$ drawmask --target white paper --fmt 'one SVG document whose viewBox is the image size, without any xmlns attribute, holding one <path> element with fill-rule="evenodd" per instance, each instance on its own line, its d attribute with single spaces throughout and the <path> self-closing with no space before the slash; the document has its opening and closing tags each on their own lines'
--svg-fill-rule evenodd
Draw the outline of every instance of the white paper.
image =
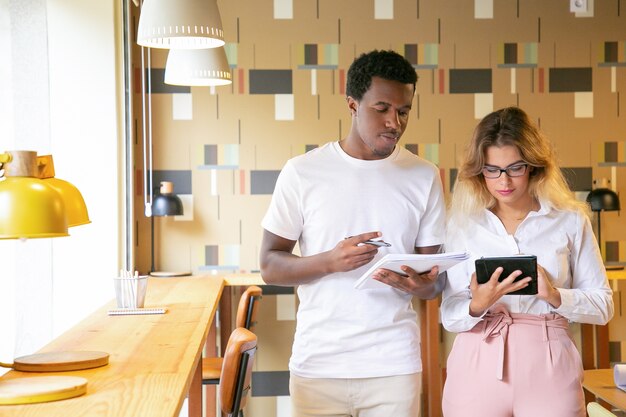
<svg viewBox="0 0 626 417">
<path fill-rule="evenodd" d="M 417 272 L 421 273 L 429 271 L 435 266 L 439 266 L 439 274 L 453 266 L 469 258 L 469 254 L 464 252 L 449 252 L 451 253 L 433 254 L 387 254 L 377 262 L 355 282 L 354 288 L 361 289 L 366 289 L 385 288 L 387 285 L 371 278 L 372 274 L 378 269 L 383 268 L 405 275 L 400 268 L 403 265 L 409 266 Z"/>
<path fill-rule="evenodd" d="M 616 364 L 614 367 L 614 375 L 615 385 L 620 389 L 626 391 L 626 364 Z"/>
</svg>

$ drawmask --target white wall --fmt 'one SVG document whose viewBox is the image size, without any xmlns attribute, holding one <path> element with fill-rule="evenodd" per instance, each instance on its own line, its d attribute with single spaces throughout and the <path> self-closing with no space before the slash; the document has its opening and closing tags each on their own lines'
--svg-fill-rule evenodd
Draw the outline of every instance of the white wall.
<svg viewBox="0 0 626 417">
<path fill-rule="evenodd" d="M 10 361 L 12 357 L 32 353 L 113 297 L 112 278 L 119 271 L 120 242 L 118 149 L 122 143 L 118 106 L 121 88 L 117 80 L 123 64 L 116 61 L 116 30 L 121 26 L 116 21 L 116 3 L 112 1 L 48 0 L 0 0 L 0 132 L 0 151 L 25 149 L 35 150 L 40 154 L 52 153 L 57 177 L 73 183 L 82 193 L 87 205 L 92 224 L 70 228 L 70 237 L 51 239 L 36 239 L 23 242 L 0 240 L 0 361 Z"/>
</svg>

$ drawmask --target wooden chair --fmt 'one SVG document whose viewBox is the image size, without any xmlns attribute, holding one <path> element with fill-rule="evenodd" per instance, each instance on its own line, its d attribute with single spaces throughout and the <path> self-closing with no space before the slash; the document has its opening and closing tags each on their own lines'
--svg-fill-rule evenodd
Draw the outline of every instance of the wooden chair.
<svg viewBox="0 0 626 417">
<path fill-rule="evenodd" d="M 616 415 L 608 410 L 598 403 L 596 402 L 589 402 L 587 406 L 587 410 L 589 417 L 617 417 Z"/>
<path fill-rule="evenodd" d="M 256 317 L 259 303 L 258 302 L 262 297 L 262 289 L 257 286 L 250 286 L 245 291 L 239 300 L 235 327 L 238 328 L 240 327 L 252 331 L 256 323 Z M 202 383 L 205 385 L 215 385 L 220 383 L 220 376 L 223 365 L 223 357 L 209 357 L 202 360 Z"/>
<path fill-rule="evenodd" d="M 254 358 L 257 348 L 257 338 L 255 334 L 244 328 L 239 327 L 232 332 L 227 345 L 221 372 L 219 389 L 220 407 L 223 413 L 230 417 L 243 417 L 243 409 L 246 405 L 248 394 L 251 388 L 251 380 Z"/>
</svg>

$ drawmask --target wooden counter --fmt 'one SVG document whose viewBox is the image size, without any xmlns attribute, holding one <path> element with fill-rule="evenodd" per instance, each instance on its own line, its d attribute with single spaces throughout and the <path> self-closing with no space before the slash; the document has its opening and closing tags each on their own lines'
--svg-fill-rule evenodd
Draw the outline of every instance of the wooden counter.
<svg viewBox="0 0 626 417">
<path fill-rule="evenodd" d="M 617 388 L 614 381 L 614 376 L 612 367 L 607 369 L 584 370 L 584 376 L 583 387 L 598 399 L 600 399 L 621 410 L 626 411 L 626 392 L 623 391 Z"/>
<path fill-rule="evenodd" d="M 263 280 L 260 273 L 234 273 L 230 274 L 227 274 L 222 277 L 224 280 L 225 286 L 245 286 L 256 285 L 258 286 L 263 285 L 267 285 Z"/>
<path fill-rule="evenodd" d="M 35 416 L 56 417 L 103 416 L 120 417 L 124 416 L 177 417 L 193 381 L 196 385 L 200 376 L 196 368 L 224 286 L 224 281 L 219 277 L 198 277 L 168 278 L 149 278 L 145 307 L 164 307 L 168 308 L 167 314 L 147 315 L 109 316 L 107 310 L 116 307 L 113 301 L 99 309 L 45 347 L 41 352 L 64 350 L 91 350 L 109 352 L 109 365 L 89 370 L 44 374 L 80 376 L 88 379 L 87 394 L 76 398 L 53 402 L 18 406 L 0 406 L 0 416 L 5 417 L 28 417 Z M 11 371 L 3 376 L 1 380 L 42 374 Z M 199 385 L 194 395 L 200 395 Z M 190 391 L 190 404 L 194 402 Z"/>
<path fill-rule="evenodd" d="M 626 269 L 616 269 L 618 270 L 607 269 L 607 277 L 610 281 L 615 280 L 626 280 Z"/>
</svg>

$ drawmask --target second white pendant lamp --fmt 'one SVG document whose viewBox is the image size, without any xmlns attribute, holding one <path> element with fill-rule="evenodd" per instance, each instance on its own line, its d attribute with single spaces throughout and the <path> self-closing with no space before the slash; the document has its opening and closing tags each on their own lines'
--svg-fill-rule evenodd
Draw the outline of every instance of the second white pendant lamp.
<svg viewBox="0 0 626 417">
<path fill-rule="evenodd" d="M 225 52 L 223 47 L 209 49 L 193 50 L 171 49 L 168 53 L 164 80 L 165 84 L 191 86 L 220 86 L 232 83 L 232 76 Z"/>
</svg>

